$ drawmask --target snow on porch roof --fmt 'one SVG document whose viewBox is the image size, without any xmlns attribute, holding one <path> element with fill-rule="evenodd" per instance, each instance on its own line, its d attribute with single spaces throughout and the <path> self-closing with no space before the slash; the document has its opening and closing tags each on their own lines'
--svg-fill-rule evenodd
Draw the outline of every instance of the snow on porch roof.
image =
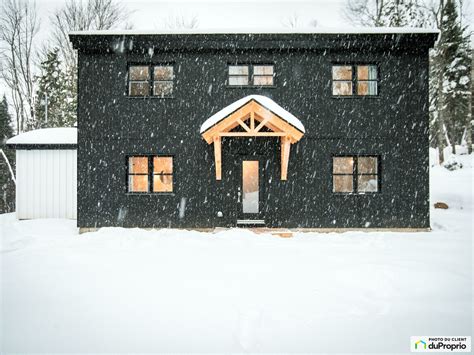
<svg viewBox="0 0 474 355">
<path fill-rule="evenodd" d="M 302 132 L 305 133 L 305 128 L 301 121 L 292 114 L 283 108 L 271 99 L 267 97 L 259 95 L 250 95 L 238 100 L 224 108 L 206 120 L 201 126 L 200 133 L 203 133 L 215 125 L 246 104 L 252 100 L 256 101 L 282 119 Z"/>
<path fill-rule="evenodd" d="M 184 34 L 400 34 L 423 33 L 440 33 L 436 29 L 401 27 L 336 27 L 332 28 L 328 27 L 320 27 L 284 28 L 244 28 L 210 28 L 162 30 L 102 30 L 80 31 L 73 31 L 68 34 L 73 35 L 161 35 Z"/>
<path fill-rule="evenodd" d="M 22 133 L 7 140 L 8 145 L 77 145 L 77 128 L 73 127 L 62 127 L 60 128 L 48 128 L 40 129 Z"/>
</svg>

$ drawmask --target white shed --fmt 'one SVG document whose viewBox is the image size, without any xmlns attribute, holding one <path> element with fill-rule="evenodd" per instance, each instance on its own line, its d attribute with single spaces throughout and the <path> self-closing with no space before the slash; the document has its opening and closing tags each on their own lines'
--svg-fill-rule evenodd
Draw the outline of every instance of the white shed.
<svg viewBox="0 0 474 355">
<path fill-rule="evenodd" d="M 8 140 L 7 146 L 16 150 L 16 215 L 18 219 L 51 218 L 60 218 L 77 219 L 77 128 L 46 128 L 23 133 Z"/>
</svg>

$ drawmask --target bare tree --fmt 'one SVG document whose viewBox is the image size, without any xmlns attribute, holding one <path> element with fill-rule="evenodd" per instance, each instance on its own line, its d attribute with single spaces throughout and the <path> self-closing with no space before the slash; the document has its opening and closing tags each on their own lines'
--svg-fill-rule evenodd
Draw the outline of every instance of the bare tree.
<svg viewBox="0 0 474 355">
<path fill-rule="evenodd" d="M 445 0 L 346 0 L 346 6 L 343 11 L 343 15 L 348 22 L 360 26 L 373 26 L 377 27 L 384 26 L 393 26 L 432 27 L 440 28 L 441 12 L 445 5 Z M 461 0 L 455 0 L 460 11 L 460 18 L 464 20 L 468 12 L 468 2 Z"/>
<path fill-rule="evenodd" d="M 72 100 L 64 109 L 68 111 L 67 114 L 75 118 L 77 103 L 77 54 L 69 40 L 69 33 L 73 31 L 102 30 L 107 30 L 119 27 L 126 28 L 131 27 L 126 23 L 130 13 L 123 5 L 116 0 L 68 0 L 65 4 L 55 12 L 51 18 L 51 22 L 53 26 L 53 30 L 51 47 L 55 47 L 60 49 L 60 53 L 59 57 L 62 64 L 62 68 L 65 72 L 65 89 Z M 49 48 L 43 51 L 43 55 L 48 52 Z"/>
<path fill-rule="evenodd" d="M 52 24 L 54 28 L 53 37 L 54 46 L 60 48 L 62 58 L 68 68 L 76 68 L 77 57 L 68 36 L 71 31 L 100 30 L 107 30 L 121 26 L 128 27 L 126 22 L 130 13 L 122 4 L 114 0 L 88 0 L 85 2 L 81 0 L 68 0 L 63 6 L 55 12 L 51 19 Z"/>
<path fill-rule="evenodd" d="M 299 27 L 299 20 L 300 18 L 298 14 L 297 13 L 293 13 L 293 14 L 286 17 L 282 20 L 282 25 L 285 27 L 293 29 Z"/>
<path fill-rule="evenodd" d="M 166 18 L 164 22 L 165 28 L 172 30 L 177 29 L 193 29 L 198 28 L 199 24 L 199 20 L 197 15 L 192 15 L 188 16 L 181 14 L 179 15 L 171 15 L 167 18 Z"/>
<path fill-rule="evenodd" d="M 18 133 L 22 132 L 25 128 L 34 125 L 35 117 L 35 95 L 34 70 L 35 54 L 34 39 L 38 32 L 39 26 L 35 4 L 24 0 L 5 0 L 1 6 L 0 25 L 1 59 L 0 74 L 2 79 L 10 90 L 11 98 L 15 112 L 16 128 Z"/>
<path fill-rule="evenodd" d="M 383 0 L 347 0 L 347 5 L 344 10 L 343 14 L 348 21 L 356 25 L 360 25 L 365 26 L 369 25 L 374 26 L 383 26 L 383 20 L 382 20 L 385 9 L 387 5 L 387 2 Z"/>
</svg>

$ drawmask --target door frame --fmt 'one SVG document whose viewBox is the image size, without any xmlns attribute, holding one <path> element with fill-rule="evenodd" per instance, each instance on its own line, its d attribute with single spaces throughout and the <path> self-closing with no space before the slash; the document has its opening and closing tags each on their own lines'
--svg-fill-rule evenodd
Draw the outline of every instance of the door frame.
<svg viewBox="0 0 474 355">
<path fill-rule="evenodd" d="M 251 225 L 264 225 L 264 213 L 263 215 L 264 204 L 265 182 L 264 165 L 266 161 L 265 157 L 261 155 L 237 155 L 238 173 L 237 194 L 237 221 L 256 221 L 256 223 L 237 223 L 238 225 L 245 226 L 244 224 Z M 258 205 L 259 211 L 258 213 L 243 213 L 243 161 L 258 161 L 259 193 L 258 195 L 259 199 Z"/>
</svg>

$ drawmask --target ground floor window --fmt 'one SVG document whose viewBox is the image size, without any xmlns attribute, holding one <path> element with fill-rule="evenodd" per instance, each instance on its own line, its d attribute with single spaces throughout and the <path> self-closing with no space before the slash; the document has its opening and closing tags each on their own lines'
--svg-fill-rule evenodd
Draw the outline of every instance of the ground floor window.
<svg viewBox="0 0 474 355">
<path fill-rule="evenodd" d="M 146 193 L 173 192 L 173 157 L 169 156 L 130 156 L 127 158 L 128 192 L 141 193 Z"/>
<path fill-rule="evenodd" d="M 379 191 L 379 166 L 380 162 L 378 156 L 335 156 L 333 159 L 333 192 L 340 193 L 373 193 Z"/>
</svg>

